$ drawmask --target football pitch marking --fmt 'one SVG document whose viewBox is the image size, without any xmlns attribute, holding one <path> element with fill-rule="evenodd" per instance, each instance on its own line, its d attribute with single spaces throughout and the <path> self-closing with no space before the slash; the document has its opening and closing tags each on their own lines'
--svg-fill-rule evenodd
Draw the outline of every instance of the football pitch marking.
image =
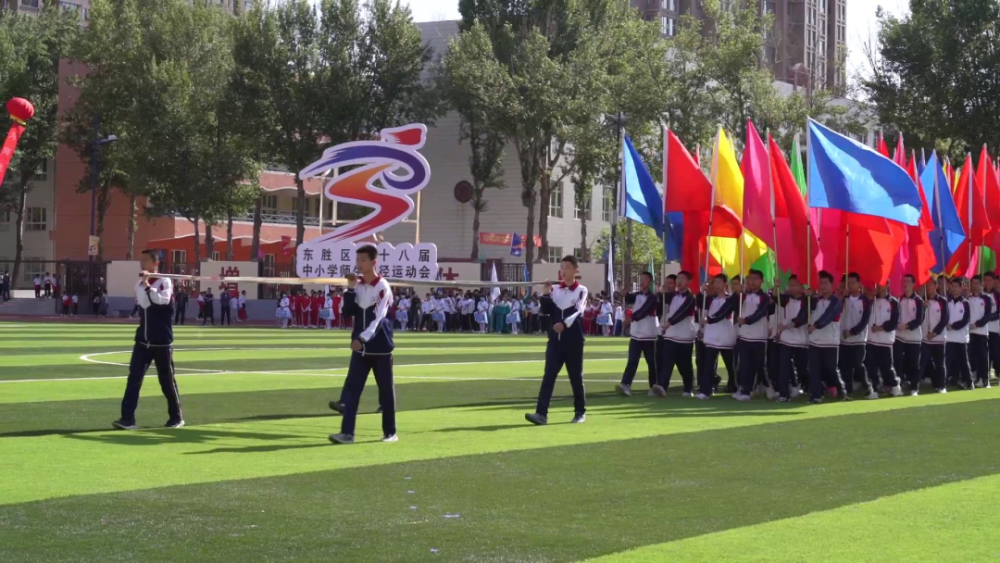
<svg viewBox="0 0 1000 563">
<path fill-rule="evenodd" d="M 190 368 L 175 368 L 175 370 L 184 369 L 198 373 L 176 373 L 176 377 L 249 374 L 258 375 L 280 375 L 318 377 L 346 377 L 346 373 L 327 373 L 335 371 L 347 371 L 347 367 L 340 368 L 284 370 L 240 371 L 216 370 L 205 370 Z M 544 359 L 537 360 L 511 360 L 456 362 L 397 364 L 393 368 L 430 367 L 497 364 L 523 364 L 544 363 Z M 455 381 L 539 381 L 541 377 L 493 378 L 446 376 L 395 376 L 395 379 Z M 32 379 L 0 380 L 0 384 L 9 383 L 60 382 L 126 379 L 128 375 L 78 378 L 40 378 Z M 91 359 L 95 356 L 129 353 L 131 350 L 94 353 L 80 356 L 81 361 L 117 367 L 129 367 L 127 363 L 112 362 Z M 599 383 L 617 383 L 619 379 L 585 379 L 584 382 Z M 609 361 L 621 361 L 625 358 L 597 358 L 586 360 L 590 362 Z M 197 349 L 179 349 L 174 351 L 227 350 L 237 350 L 231 348 L 212 349 L 199 348 Z M 240 348 L 238 350 L 251 350 L 260 351 L 272 350 L 276 348 Z M 156 377 L 153 373 L 145 377 Z M 305 348 L 293 348 L 300 350 Z"/>
</svg>

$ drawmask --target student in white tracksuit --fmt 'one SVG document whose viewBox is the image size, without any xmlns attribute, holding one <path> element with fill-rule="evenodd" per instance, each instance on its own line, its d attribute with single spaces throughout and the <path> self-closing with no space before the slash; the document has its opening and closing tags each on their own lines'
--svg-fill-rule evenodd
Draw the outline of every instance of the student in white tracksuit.
<svg viewBox="0 0 1000 563">
<path fill-rule="evenodd" d="M 781 295 L 777 332 L 778 350 L 778 362 L 777 387 L 780 402 L 785 402 L 797 397 L 808 384 L 808 352 L 809 336 L 807 327 L 809 310 L 807 300 L 803 293 L 803 288 L 796 275 L 789 277 L 787 293 Z"/>
<path fill-rule="evenodd" d="M 863 382 L 868 398 L 877 399 L 877 392 L 872 386 L 865 369 L 865 356 L 871 313 L 871 301 L 862 291 L 860 276 L 852 272 L 846 277 L 848 293 L 843 299 L 841 322 L 841 337 L 839 355 L 839 371 L 848 397 L 854 394 L 856 381 Z"/>
<path fill-rule="evenodd" d="M 675 365 L 682 376 L 684 398 L 693 396 L 694 377 L 692 359 L 695 338 L 697 333 L 694 317 L 696 311 L 695 298 L 687 287 L 691 277 L 690 273 L 683 271 L 677 274 L 676 291 L 667 296 L 670 300 L 663 305 L 666 320 L 661 326 L 663 337 L 660 355 L 657 361 L 657 384 L 653 388 L 653 392 L 660 397 L 665 397 Z"/>
<path fill-rule="evenodd" d="M 729 353 L 735 348 L 737 337 L 737 329 L 732 321 L 738 307 L 740 295 L 727 295 L 726 291 L 728 280 L 726 274 L 717 274 L 713 280 L 713 295 L 706 296 L 702 324 L 704 328 L 703 339 L 704 347 L 698 377 L 699 391 L 697 398 L 705 401 L 713 395 L 717 382 L 718 359 L 720 354 Z"/>
<path fill-rule="evenodd" d="M 485 319 L 485 322 L 479 322 L 479 333 L 484 334 L 487 332 L 487 327 L 489 316 L 490 305 L 485 298 L 481 298 L 476 306 L 476 310 L 477 314 L 480 314 L 480 319 Z"/>
<path fill-rule="evenodd" d="M 840 325 L 841 301 L 833 292 L 834 281 L 832 275 L 823 270 L 819 274 L 819 296 L 811 296 L 811 321 L 808 327 L 809 337 L 809 379 L 810 403 L 814 404 L 822 402 L 824 387 L 833 395 L 844 389 L 838 367 L 838 356 L 840 345 Z"/>
<path fill-rule="evenodd" d="M 871 322 L 866 350 L 865 366 L 872 386 L 872 398 L 877 398 L 877 390 L 881 385 L 894 396 L 901 396 L 902 392 L 894 364 L 893 351 L 896 338 L 896 331 L 899 324 L 899 303 L 893 296 L 888 293 L 888 288 L 884 284 L 877 287 L 876 296 L 872 303 L 871 312 Z"/>
<path fill-rule="evenodd" d="M 511 324 L 511 330 L 514 335 L 518 334 L 518 329 L 521 319 L 520 311 L 521 309 L 521 301 L 515 296 L 511 301 Z"/>
<path fill-rule="evenodd" d="M 899 322 L 896 332 L 896 341 L 894 345 L 894 359 L 896 366 L 897 376 L 907 382 L 910 396 L 918 395 L 921 376 L 920 367 L 921 344 L 923 339 L 923 322 L 925 311 L 924 301 L 915 291 L 916 278 L 908 273 L 903 279 L 904 291 L 898 302 Z"/>
<path fill-rule="evenodd" d="M 988 330 L 989 362 L 994 372 L 1000 377 L 1000 283 L 995 274 L 991 272 L 987 272 L 984 276 L 984 291 L 990 294 L 994 305 L 993 310 L 988 323 Z M 987 386 L 989 386 L 989 370 L 987 370 Z"/>
<path fill-rule="evenodd" d="M 658 341 L 660 337 L 660 325 L 659 318 L 662 313 L 658 295 L 652 292 L 651 288 L 653 280 L 651 275 L 643 272 L 640 276 L 640 292 L 628 296 L 634 301 L 631 319 L 626 321 L 632 327 L 629 345 L 627 363 L 620 383 L 615 387 L 622 395 L 631 396 L 631 387 L 639 365 L 640 359 L 644 357 L 648 370 L 649 383 L 651 396 L 656 382 L 656 357 Z"/>
<path fill-rule="evenodd" d="M 971 284 L 971 294 L 968 298 L 970 313 L 969 343 L 968 350 L 970 365 L 974 378 L 974 385 L 985 388 L 989 386 L 989 325 L 995 306 L 991 295 L 983 290 L 982 276 L 973 276 Z"/>
<path fill-rule="evenodd" d="M 932 279 L 926 284 L 925 289 L 927 296 L 925 302 L 925 313 L 922 326 L 923 338 L 921 353 L 921 364 L 920 371 L 923 377 L 930 378 L 935 389 L 940 393 L 946 393 L 947 366 L 945 360 L 945 354 L 947 339 L 946 333 L 949 320 L 949 308 L 948 301 L 941 295 L 937 293 L 938 283 Z"/>
<path fill-rule="evenodd" d="M 325 316 L 326 330 L 332 330 L 333 314 L 333 299 L 328 293 L 324 301 L 323 311 Z"/>
<path fill-rule="evenodd" d="M 973 389 L 973 384 L 968 352 L 970 311 L 969 302 L 962 295 L 964 280 L 960 277 L 954 277 L 949 282 L 949 288 L 951 297 L 948 301 L 949 321 L 946 331 L 946 338 L 945 361 L 947 368 L 948 378 L 963 389 Z"/>
<path fill-rule="evenodd" d="M 768 339 L 769 327 L 767 316 L 769 311 L 769 296 L 759 288 L 763 279 L 762 272 L 752 269 L 746 279 L 747 289 L 742 298 L 742 305 L 738 322 L 738 354 L 739 386 L 733 398 L 742 401 L 750 400 L 756 380 L 763 379 L 767 361 L 766 356 L 766 347 Z"/>
</svg>

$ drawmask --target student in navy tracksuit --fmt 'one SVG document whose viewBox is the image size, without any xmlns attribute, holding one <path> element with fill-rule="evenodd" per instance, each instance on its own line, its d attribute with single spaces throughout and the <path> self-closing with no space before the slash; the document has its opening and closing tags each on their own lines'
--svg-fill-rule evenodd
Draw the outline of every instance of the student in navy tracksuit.
<svg viewBox="0 0 1000 563">
<path fill-rule="evenodd" d="M 989 387 L 989 326 L 995 307 L 992 296 L 987 292 L 983 292 L 983 284 L 982 277 L 977 275 L 972 278 L 971 285 L 971 294 L 967 299 L 970 311 L 970 321 L 968 355 L 975 385 L 984 388 Z"/>
<path fill-rule="evenodd" d="M 669 301 L 664 303 L 663 309 L 666 319 L 661 328 L 663 337 L 660 357 L 657 364 L 657 384 L 653 388 L 653 392 L 661 398 L 665 396 L 675 365 L 682 378 L 684 397 L 693 397 L 694 375 L 692 361 L 696 331 L 696 326 L 694 321 L 696 300 L 688 287 L 691 277 L 690 273 L 682 271 L 677 274 L 675 294 L 668 295 Z"/>
<path fill-rule="evenodd" d="M 954 277 L 949 282 L 950 298 L 947 303 L 949 320 L 946 331 L 945 361 L 947 368 L 948 377 L 953 380 L 955 385 L 962 389 L 973 389 L 973 384 L 968 352 L 969 332 L 969 324 L 971 313 L 968 300 L 963 297 L 963 277 Z"/>
<path fill-rule="evenodd" d="M 932 278 L 925 286 L 927 296 L 925 300 L 925 312 L 922 329 L 923 335 L 920 372 L 922 377 L 930 378 L 938 393 L 946 393 L 947 368 L 945 360 L 945 354 L 947 339 L 947 328 L 949 321 L 949 305 L 947 300 L 936 291 L 940 284 Z M 939 276 L 939 280 L 945 277 Z"/>
<path fill-rule="evenodd" d="M 750 270 L 746 280 L 747 290 L 742 297 L 742 306 L 738 323 L 738 334 L 737 353 L 739 357 L 739 387 L 733 398 L 742 401 L 750 400 L 756 379 L 766 379 L 765 373 L 767 364 L 766 351 L 769 328 L 768 318 L 769 308 L 769 296 L 760 289 L 764 274 L 758 270 Z"/>
<path fill-rule="evenodd" d="M 142 277 L 135 287 L 136 301 L 139 308 L 140 323 L 136 333 L 125 394 L 121 406 L 121 417 L 112 423 L 115 428 L 126 430 L 137 429 L 135 414 L 144 377 L 150 365 L 154 362 L 162 392 L 167 401 L 169 418 L 165 426 L 169 428 L 178 428 L 184 426 L 172 355 L 173 334 L 172 330 L 173 308 L 171 304 L 172 292 L 171 279 L 155 277 L 159 264 L 159 254 L 148 250 L 141 254 Z"/>
<path fill-rule="evenodd" d="M 808 363 L 809 379 L 810 403 L 814 404 L 822 402 L 824 385 L 832 396 L 844 390 L 838 366 L 838 356 L 840 345 L 840 327 L 841 301 L 833 292 L 834 279 L 832 275 L 823 270 L 819 274 L 819 295 L 811 297 L 811 322 L 808 327 L 809 337 L 809 359 Z"/>
<path fill-rule="evenodd" d="M 330 407 L 343 414 L 341 432 L 329 436 L 332 443 L 349 444 L 354 442 L 356 418 L 360 401 L 369 373 L 373 372 L 379 392 L 379 402 L 382 415 L 383 442 L 396 442 L 395 397 L 393 374 L 393 352 L 394 348 L 392 324 L 388 315 L 393 299 L 390 284 L 377 273 L 377 250 L 375 246 L 368 245 L 357 248 L 356 263 L 361 275 L 360 281 L 352 274 L 347 276 L 348 288 L 343 297 L 343 314 L 355 318 L 351 339 L 351 359 L 340 401 L 331 402 Z"/>
<path fill-rule="evenodd" d="M 866 350 L 865 366 L 872 389 L 870 398 L 877 398 L 877 391 L 880 385 L 893 396 L 901 396 L 902 392 L 899 379 L 895 369 L 893 354 L 896 337 L 896 332 L 899 325 L 899 305 L 897 300 L 889 294 L 887 286 L 881 285 L 876 288 L 876 295 L 871 307 L 871 323 Z"/>
<path fill-rule="evenodd" d="M 993 370 L 1000 376 L 1000 282 L 995 274 L 991 272 L 987 272 L 984 276 L 984 291 L 991 295 L 994 307 L 988 323 L 988 331 L 989 363 Z M 989 369 L 987 369 L 987 387 L 989 387 Z"/>
<path fill-rule="evenodd" d="M 919 387 L 921 376 L 920 368 L 921 343 L 923 339 L 923 331 L 922 327 L 925 311 L 923 299 L 915 291 L 916 278 L 908 273 L 903 279 L 904 291 L 898 302 L 899 320 L 893 352 L 898 377 L 907 382 L 909 395 L 916 397 L 919 393 Z"/>
<path fill-rule="evenodd" d="M 848 274 L 846 282 L 847 292 L 842 301 L 841 324 L 841 335 L 839 355 L 839 368 L 841 377 L 845 387 L 846 398 L 850 398 L 855 390 L 855 381 L 864 381 L 866 395 L 870 398 L 877 398 L 877 393 L 872 386 L 865 369 L 865 357 L 871 311 L 871 301 L 862 291 L 860 276 L 853 272 Z"/>
<path fill-rule="evenodd" d="M 626 319 L 625 323 L 630 326 L 630 338 L 627 363 L 621 381 L 616 387 L 619 393 L 626 396 L 631 396 L 631 386 L 639 364 L 640 358 L 644 357 L 647 366 L 650 390 L 656 383 L 656 360 L 657 344 L 660 336 L 659 321 L 661 310 L 658 296 L 651 290 L 653 275 L 649 272 L 643 272 L 640 276 L 640 291 L 627 297 L 627 301 L 634 301 L 634 308 L 630 319 Z"/>
<path fill-rule="evenodd" d="M 779 402 L 786 402 L 797 397 L 808 384 L 808 307 L 801 283 L 795 275 L 790 275 L 788 282 L 788 291 L 781 295 L 776 337 L 778 350 L 777 389 Z"/>
<path fill-rule="evenodd" d="M 573 390 L 575 414 L 572 423 L 581 423 L 585 422 L 586 404 L 583 371 L 584 334 L 582 316 L 587 304 L 588 289 L 575 281 L 578 270 L 578 260 L 570 254 L 561 260 L 561 271 L 563 282 L 555 287 L 547 283 L 544 291 L 548 294 L 540 298 L 543 314 L 549 315 L 550 324 L 548 335 L 544 373 L 535 413 L 525 414 L 526 420 L 537 425 L 545 425 L 556 379 L 564 364 Z M 569 285 L 565 280 L 573 280 Z"/>
</svg>

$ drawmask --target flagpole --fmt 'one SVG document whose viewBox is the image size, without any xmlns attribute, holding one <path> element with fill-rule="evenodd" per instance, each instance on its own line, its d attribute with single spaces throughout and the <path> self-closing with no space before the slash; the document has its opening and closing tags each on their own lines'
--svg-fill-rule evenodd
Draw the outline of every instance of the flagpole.
<svg viewBox="0 0 1000 563">
<path fill-rule="evenodd" d="M 936 168 L 934 175 L 934 199 L 935 209 L 938 220 L 938 227 L 940 251 L 941 260 L 945 263 L 941 263 L 941 272 L 944 273 L 947 265 L 945 258 L 945 240 L 942 215 L 940 194 L 939 175 L 943 173 L 942 163 L 937 160 L 935 151 L 931 156 L 935 158 Z"/>
<path fill-rule="evenodd" d="M 780 323 L 781 318 L 780 301 L 780 288 L 778 258 L 778 242 L 776 226 L 775 209 L 775 193 L 772 173 L 773 169 L 771 157 L 771 136 L 768 128 L 766 134 L 767 141 L 766 150 L 768 165 L 767 169 L 770 199 L 770 212 L 772 223 L 772 239 L 774 242 L 774 266 L 772 282 L 775 289 L 776 302 L 775 305 L 776 317 Z"/>
<path fill-rule="evenodd" d="M 669 259 L 667 248 L 668 237 L 667 230 L 667 216 L 666 207 L 668 184 L 667 180 L 668 176 L 669 144 L 669 126 L 665 126 L 663 130 L 664 135 L 663 139 L 664 147 L 663 172 L 663 199 L 664 203 L 662 225 L 662 241 L 663 247 L 664 265 L 668 263 Z M 661 277 L 663 273 L 663 269 L 661 266 Z"/>
<path fill-rule="evenodd" d="M 708 230 L 706 241 L 705 271 L 706 281 L 709 276 L 709 267 L 711 251 L 711 236 L 713 228 L 715 194 L 716 190 L 717 162 L 716 164 L 717 157 L 713 155 L 711 177 L 711 191 Z M 718 132 L 716 138 L 716 147 L 718 143 Z M 700 151 L 700 145 L 698 149 Z M 700 153 L 699 155 L 700 162 Z"/>
<path fill-rule="evenodd" d="M 966 164 L 969 168 L 969 177 L 967 189 L 968 217 L 969 232 L 968 235 L 969 239 L 968 252 L 968 258 L 970 266 L 973 254 L 972 222 L 973 220 L 973 196 L 974 180 L 975 168 L 972 166 L 971 153 L 968 152 Z"/>
<path fill-rule="evenodd" d="M 806 216 L 807 230 L 806 235 L 807 257 L 807 266 L 806 287 L 811 289 L 811 276 L 813 264 L 811 253 L 811 236 L 810 189 L 810 168 L 811 134 L 809 124 L 809 118 L 807 115 L 806 132 L 806 159 L 805 164 L 806 170 L 805 174 L 806 190 L 806 207 L 807 211 Z M 807 295 L 808 324 L 812 325 L 812 310 L 811 303 L 812 291 Z M 817 244 L 819 244 L 820 231 L 817 231 Z"/>
</svg>

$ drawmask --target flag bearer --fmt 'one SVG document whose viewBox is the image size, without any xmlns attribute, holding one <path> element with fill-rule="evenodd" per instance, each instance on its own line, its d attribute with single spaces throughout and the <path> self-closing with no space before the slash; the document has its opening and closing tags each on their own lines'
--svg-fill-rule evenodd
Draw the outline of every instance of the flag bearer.
<svg viewBox="0 0 1000 563">
<path fill-rule="evenodd" d="M 838 366 L 838 356 L 840 345 L 840 327 L 841 301 L 834 293 L 834 280 L 832 275 L 823 270 L 819 274 L 819 295 L 811 298 L 811 323 L 808 327 L 809 337 L 809 361 L 810 403 L 816 404 L 822 402 L 824 385 L 833 397 L 843 388 Z"/>
<path fill-rule="evenodd" d="M 886 285 L 878 285 L 876 289 L 876 293 L 871 308 L 871 324 L 866 351 L 865 365 L 872 389 L 877 394 L 880 382 L 885 391 L 896 397 L 901 396 L 902 392 L 899 379 L 895 369 L 893 354 L 896 337 L 896 331 L 899 324 L 899 302 L 889 293 Z"/>
<path fill-rule="evenodd" d="M 947 340 L 946 332 L 949 321 L 949 303 L 943 296 L 936 293 L 940 283 L 932 279 L 925 286 L 927 297 L 925 303 L 925 313 L 922 326 L 923 338 L 921 353 L 921 378 L 929 377 L 938 393 L 946 393 L 947 367 L 945 361 L 945 352 Z"/>
<path fill-rule="evenodd" d="M 802 286 L 795 275 L 790 275 L 788 283 L 788 291 L 781 296 L 780 311 L 777 330 L 778 356 L 777 390 L 780 402 L 786 402 L 797 397 L 808 383 L 808 359 L 809 335 L 807 327 L 808 321 L 808 307 Z"/>
<path fill-rule="evenodd" d="M 920 368 L 921 343 L 923 339 L 923 321 L 925 313 L 925 307 L 923 299 L 915 291 L 915 279 L 913 275 L 908 274 L 903 277 L 904 291 L 898 302 L 899 317 L 894 348 L 894 359 L 896 364 L 897 376 L 907 381 L 909 396 L 915 396 L 919 395 L 919 386 L 922 375 Z"/>
<path fill-rule="evenodd" d="M 742 307 L 738 321 L 738 337 L 737 352 L 739 356 L 739 385 L 734 398 L 741 401 L 749 401 L 759 372 L 764 371 L 766 364 L 766 349 L 769 328 L 768 324 L 769 300 L 768 295 L 760 289 L 764 274 L 758 270 L 751 270 L 746 278 L 747 291 L 743 294 Z"/>
<path fill-rule="evenodd" d="M 995 274 L 991 272 L 987 272 L 984 276 L 984 289 L 992 298 L 994 307 L 988 325 L 988 340 L 990 363 L 994 371 L 1000 376 L 1000 281 Z"/>
<path fill-rule="evenodd" d="M 847 295 L 843 299 L 841 323 L 841 337 L 839 355 L 839 369 L 844 384 L 845 399 L 850 399 L 854 392 L 855 381 L 864 381 L 867 398 L 878 399 L 878 392 L 872 385 L 865 370 L 865 356 L 871 312 L 871 300 L 863 293 L 859 274 L 852 272 L 847 275 L 846 284 Z"/>
<path fill-rule="evenodd" d="M 684 397 L 693 397 L 694 378 L 692 356 L 697 329 L 695 321 L 696 301 L 688 287 L 692 275 L 684 270 L 677 274 L 674 292 L 666 295 L 668 299 L 663 306 L 666 319 L 661 328 L 663 336 L 661 350 L 657 363 L 657 384 L 652 387 L 655 396 L 665 397 L 675 365 L 682 378 Z"/>
<path fill-rule="evenodd" d="M 968 345 L 969 341 L 969 324 L 971 316 L 971 311 L 968 300 L 963 296 L 963 278 L 954 276 L 949 282 L 949 289 L 951 297 L 947 302 L 948 316 L 948 323 L 946 331 L 945 361 L 948 376 L 956 381 L 956 385 L 963 389 L 973 389 L 973 384 L 969 359 Z"/>
<path fill-rule="evenodd" d="M 986 388 L 990 387 L 989 378 L 989 330 L 988 325 L 992 317 L 995 306 L 992 296 L 988 293 L 983 291 L 983 282 L 982 277 L 977 275 L 972 278 L 971 285 L 971 294 L 968 299 L 970 314 L 969 344 L 968 349 L 970 364 L 974 376 L 974 384 L 980 387 Z"/>
<path fill-rule="evenodd" d="M 640 357 L 644 357 L 648 371 L 650 396 L 656 383 L 656 355 L 660 333 L 659 318 L 662 313 L 659 297 L 652 290 L 653 277 L 651 272 L 643 272 L 640 276 L 640 291 L 628 297 L 636 302 L 630 319 L 626 318 L 625 323 L 631 325 L 628 359 L 621 381 L 616 387 L 622 395 L 631 396 L 631 386 L 639 364 Z"/>
<path fill-rule="evenodd" d="M 737 331 L 732 319 L 738 307 L 739 295 L 727 295 L 726 290 L 728 280 L 726 274 L 720 273 L 715 276 L 712 283 L 713 287 L 711 296 L 706 296 L 703 324 L 704 328 L 703 338 L 704 346 L 702 362 L 698 375 L 699 388 L 698 399 L 705 400 L 710 398 L 718 385 L 717 376 L 718 359 L 721 354 L 732 354 L 737 338 Z M 732 373 L 728 376 L 732 379 Z"/>
</svg>

